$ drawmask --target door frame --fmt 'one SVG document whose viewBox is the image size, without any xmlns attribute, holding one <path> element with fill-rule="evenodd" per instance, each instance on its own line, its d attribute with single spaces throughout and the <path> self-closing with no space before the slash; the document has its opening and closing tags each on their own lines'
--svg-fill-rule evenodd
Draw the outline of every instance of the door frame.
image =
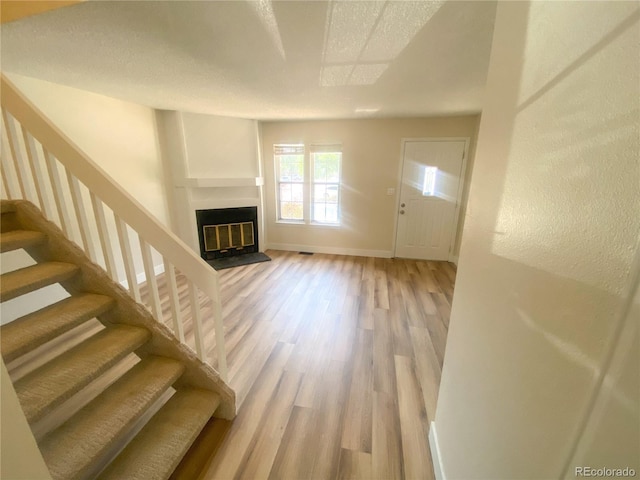
<svg viewBox="0 0 640 480">
<path fill-rule="evenodd" d="M 394 258 L 396 255 L 398 225 L 403 174 L 405 148 L 407 142 L 464 142 L 464 147 L 460 178 L 457 195 L 454 217 L 454 227 L 451 238 L 449 248 L 448 261 L 457 264 L 457 259 L 454 255 L 453 252 L 458 234 L 458 225 L 462 198 L 464 189 L 469 151 L 470 137 L 420 137 L 416 138 L 401 138 L 401 143 L 399 167 L 396 192 L 397 192 L 395 206 L 392 251 Z"/>
</svg>

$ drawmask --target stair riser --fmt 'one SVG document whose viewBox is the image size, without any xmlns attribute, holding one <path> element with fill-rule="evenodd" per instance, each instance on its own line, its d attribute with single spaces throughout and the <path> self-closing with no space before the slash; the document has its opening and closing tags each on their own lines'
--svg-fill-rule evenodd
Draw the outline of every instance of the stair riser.
<svg viewBox="0 0 640 480">
<path fill-rule="evenodd" d="M 142 346 L 149 338 L 149 333 L 141 329 L 126 334 L 126 342 L 116 348 L 110 348 L 109 344 L 124 335 L 113 329 L 107 329 L 95 336 L 95 341 L 90 340 L 61 356 L 54 361 L 31 373 L 16 383 L 15 388 L 26 415 L 27 419 L 30 423 L 35 422 L 93 381 L 127 355 Z M 82 372 L 82 375 L 76 375 L 75 371 Z M 83 365 L 79 371 L 77 367 Z"/>
<path fill-rule="evenodd" d="M 73 294 L 89 291 L 110 296 L 116 301 L 115 307 L 100 318 L 106 325 L 119 323 L 123 318 L 127 324 L 145 328 L 152 332 L 152 340 L 139 351 L 140 355 L 154 354 L 184 361 L 186 370 L 179 383 L 205 389 L 212 389 L 220 394 L 222 402 L 215 414 L 219 418 L 233 419 L 236 413 L 235 392 L 221 380 L 219 374 L 210 367 L 202 363 L 191 349 L 180 343 L 169 328 L 155 320 L 146 308 L 134 302 L 127 291 L 119 285 L 115 285 L 102 268 L 87 261 L 85 253 L 76 245 L 68 241 L 61 230 L 57 226 L 43 218 L 38 210 L 31 204 L 21 203 L 17 212 L 20 222 L 20 228 L 47 232 L 47 243 L 30 252 L 37 261 L 45 261 L 50 258 L 80 265 L 81 275 L 72 280 L 67 281 L 64 285 L 65 289 Z"/>
<path fill-rule="evenodd" d="M 3 202 L 0 206 L 0 214 L 4 215 L 6 214 L 15 212 L 15 206 L 10 202 Z"/>
<path fill-rule="evenodd" d="M 101 480 L 116 480 L 126 478 L 130 480 L 167 480 L 202 429 L 210 419 L 219 404 L 219 397 L 214 393 L 196 389 L 186 389 L 176 393 L 140 433 L 133 442 L 127 446 L 114 462 L 97 478 Z M 154 438 L 161 438 L 168 443 L 159 445 L 154 443 Z M 172 428 L 171 432 L 166 428 L 169 424 Z"/>
<path fill-rule="evenodd" d="M 149 361 L 143 361 L 134 367 L 94 400 L 58 429 L 50 433 L 41 443 L 41 450 L 54 479 L 92 478 L 110 462 L 146 422 L 145 415 L 151 416 L 148 412 L 164 395 L 167 390 L 179 377 L 185 368 L 179 363 L 156 357 L 150 357 Z M 85 444 L 81 455 L 64 455 L 75 444 Z M 165 402 L 161 401 L 156 410 Z M 97 432 L 104 432 L 101 437 Z"/>
<path fill-rule="evenodd" d="M 28 329 L 33 332 L 23 346 L 7 348 L 7 361 L 18 364 L 35 352 L 56 343 L 57 339 L 81 330 L 86 324 L 102 330 L 73 347 L 13 381 L 27 420 L 39 433 L 37 437 L 54 479 L 80 479 L 112 474 L 124 465 L 125 469 L 117 478 L 164 479 L 169 477 L 213 414 L 228 418 L 235 416 L 235 393 L 223 382 L 215 371 L 201 362 L 189 348 L 179 342 L 166 326 L 157 322 L 145 307 L 136 304 L 121 286 L 113 282 L 101 267 L 89 261 L 83 251 L 69 240 L 31 204 L 19 200 L 9 205 L 3 201 L 1 232 L 11 232 L 0 237 L 0 251 L 25 250 L 39 264 L 9 278 L 0 288 L 0 301 L 14 298 L 58 282 L 74 297 L 86 291 L 110 297 L 114 303 L 87 310 L 69 320 L 49 321 L 48 315 L 58 318 L 70 314 L 62 310 L 40 311 L 15 321 L 14 328 L 24 337 L 21 330 Z M 121 372 L 138 359 L 143 358 L 141 362 L 120 379 Z M 48 323 L 51 327 L 30 329 L 27 320 L 33 320 L 33 325 Z M 46 236 L 16 230 L 43 231 Z"/>
<path fill-rule="evenodd" d="M 3 359 L 8 363 L 56 338 L 68 331 L 93 318 L 101 315 L 110 310 L 114 304 L 113 300 L 103 296 L 93 296 L 88 295 L 75 298 L 70 298 L 21 318 L 4 326 L 0 330 L 1 334 L 0 338 Z M 22 332 L 35 332 L 28 336 Z"/>
<path fill-rule="evenodd" d="M 0 232 L 10 231 L 15 230 L 20 228 L 20 224 L 18 220 L 17 216 L 15 212 L 10 212 L 8 213 L 3 213 L 0 217 Z"/>
<path fill-rule="evenodd" d="M 43 244 L 46 240 L 46 236 L 39 232 L 31 232 L 18 230 L 7 232 L 0 232 L 0 253 L 3 253 L 15 250 L 22 249 L 28 250 L 33 247 Z"/>
</svg>

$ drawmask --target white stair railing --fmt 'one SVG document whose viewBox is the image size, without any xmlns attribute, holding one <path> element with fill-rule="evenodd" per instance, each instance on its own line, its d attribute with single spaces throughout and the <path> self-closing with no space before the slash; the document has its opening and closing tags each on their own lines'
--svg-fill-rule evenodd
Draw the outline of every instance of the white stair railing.
<svg viewBox="0 0 640 480">
<path fill-rule="evenodd" d="M 0 172 L 2 179 L 2 199 L 26 199 L 40 207 L 44 215 L 59 226 L 69 238 L 79 244 L 92 261 L 102 266 L 114 281 L 120 282 L 118 271 L 126 275 L 126 285 L 132 297 L 140 303 L 141 296 L 134 260 L 134 251 L 140 251 L 146 280 L 148 305 L 155 318 L 162 321 L 166 315 L 171 317 L 170 326 L 179 340 L 192 347 L 203 362 L 210 363 L 204 341 L 206 333 L 211 330 L 209 321 L 213 320 L 216 349 L 216 367 L 223 379 L 227 381 L 227 365 L 219 290 L 218 273 L 205 262 L 180 239 L 160 223 L 36 108 L 6 77 L 1 77 L 2 132 Z M 164 270 L 169 306 L 163 313 L 156 276 L 156 269 Z M 180 306 L 176 272 L 186 278 L 189 300 L 189 305 Z M 202 318 L 200 292 L 210 299 L 213 318 Z M 193 334 L 194 346 L 185 341 L 185 331 Z M 185 308 L 190 309 L 189 322 L 185 324 Z M 138 236 L 138 246 L 132 240 L 132 236 Z"/>
</svg>

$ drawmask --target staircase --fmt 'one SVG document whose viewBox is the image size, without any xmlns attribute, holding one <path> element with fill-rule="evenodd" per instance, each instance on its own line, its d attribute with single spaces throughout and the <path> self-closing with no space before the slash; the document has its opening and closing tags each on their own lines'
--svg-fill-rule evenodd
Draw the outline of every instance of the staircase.
<svg viewBox="0 0 640 480">
<path fill-rule="evenodd" d="M 69 297 L 1 326 L 0 335 L 2 355 L 13 381 L 17 395 L 53 479 L 165 479 L 170 477 L 204 427 L 213 416 L 230 419 L 235 415 L 235 395 L 215 370 L 203 362 L 166 327 L 116 283 L 53 223 L 47 220 L 33 204 L 23 200 L 3 200 L 1 204 L 0 253 L 23 249 L 33 258 L 36 264 L 0 275 L 0 302 L 27 295 L 48 285 L 59 284 L 69 293 Z M 41 357 L 52 357 L 43 363 Z"/>
</svg>

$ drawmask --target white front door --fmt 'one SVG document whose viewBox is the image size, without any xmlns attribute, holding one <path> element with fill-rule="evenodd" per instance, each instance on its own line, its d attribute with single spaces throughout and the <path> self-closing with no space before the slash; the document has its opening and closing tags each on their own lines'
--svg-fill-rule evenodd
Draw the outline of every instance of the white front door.
<svg viewBox="0 0 640 480">
<path fill-rule="evenodd" d="M 408 141 L 404 141 L 402 177 L 395 253 L 395 257 L 432 260 L 448 260 L 456 229 L 456 213 L 465 147 L 465 140 L 439 141 Z"/>
</svg>

